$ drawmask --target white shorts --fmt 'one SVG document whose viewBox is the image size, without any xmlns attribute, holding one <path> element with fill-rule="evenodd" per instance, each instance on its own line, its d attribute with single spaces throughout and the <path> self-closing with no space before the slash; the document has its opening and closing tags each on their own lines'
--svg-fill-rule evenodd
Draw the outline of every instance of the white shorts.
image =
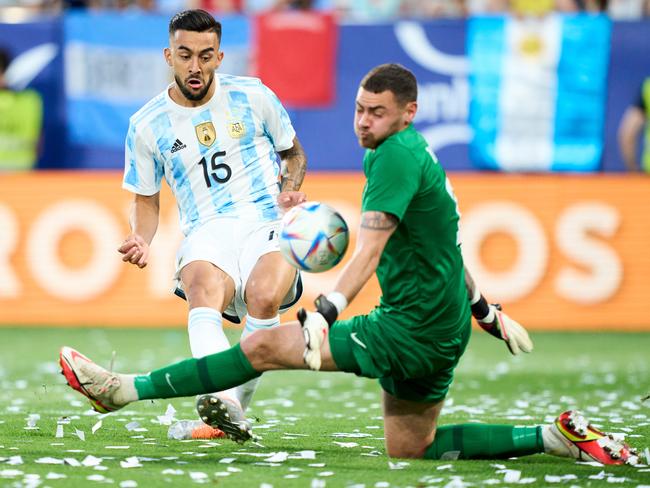
<svg viewBox="0 0 650 488">
<path fill-rule="evenodd" d="M 194 261 L 206 261 L 212 263 L 231 277 L 235 284 L 235 296 L 222 315 L 232 322 L 239 323 L 246 314 L 245 289 L 248 278 L 260 257 L 271 252 L 279 252 L 278 232 L 280 221 L 259 222 L 233 218 L 223 218 L 212 220 L 201 226 L 183 240 L 176 255 L 175 292 L 180 298 L 185 298 L 180 272 L 183 267 Z M 285 311 L 298 301 L 302 293 L 302 285 L 299 272 L 296 272 L 296 277 L 291 288 L 283 300 L 279 311 Z"/>
</svg>

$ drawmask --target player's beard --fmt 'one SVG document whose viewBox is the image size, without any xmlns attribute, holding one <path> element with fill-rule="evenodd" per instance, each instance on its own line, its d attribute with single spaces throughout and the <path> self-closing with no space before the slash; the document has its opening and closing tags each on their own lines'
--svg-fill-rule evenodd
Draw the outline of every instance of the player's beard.
<svg viewBox="0 0 650 488">
<path fill-rule="evenodd" d="M 182 81 L 178 75 L 175 75 L 175 81 L 177 86 L 185 98 L 191 101 L 199 101 L 203 99 L 206 95 L 211 86 L 214 79 L 214 73 L 211 73 L 207 82 L 203 88 L 198 92 L 194 92 L 190 91 Z"/>
<path fill-rule="evenodd" d="M 369 131 L 364 131 L 363 134 L 355 127 L 355 132 L 360 146 L 369 149 L 375 149 L 384 142 L 387 138 L 403 129 L 401 120 L 396 120 L 391 125 L 385 134 L 378 137 Z"/>
</svg>

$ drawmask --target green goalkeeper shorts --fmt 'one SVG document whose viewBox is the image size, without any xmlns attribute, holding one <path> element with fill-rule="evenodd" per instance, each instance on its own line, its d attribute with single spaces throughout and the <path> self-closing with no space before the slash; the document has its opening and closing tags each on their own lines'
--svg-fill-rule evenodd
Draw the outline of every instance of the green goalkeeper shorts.
<svg viewBox="0 0 650 488">
<path fill-rule="evenodd" d="M 372 312 L 368 315 L 362 315 L 335 322 L 329 331 L 329 343 L 333 359 L 339 370 L 370 378 L 377 378 L 385 391 L 398 398 L 411 401 L 435 403 L 444 399 L 452 382 L 454 370 L 468 343 L 471 332 L 471 317 L 461 321 L 451 335 L 448 331 L 443 337 L 436 337 L 434 324 L 430 329 L 420 327 L 416 332 L 384 317 L 379 321 L 378 315 Z"/>
</svg>

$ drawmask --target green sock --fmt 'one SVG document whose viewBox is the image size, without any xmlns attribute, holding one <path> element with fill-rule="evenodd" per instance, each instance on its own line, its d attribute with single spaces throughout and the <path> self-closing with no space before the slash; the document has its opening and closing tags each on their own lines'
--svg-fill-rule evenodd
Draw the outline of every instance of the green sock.
<svg viewBox="0 0 650 488">
<path fill-rule="evenodd" d="M 188 359 L 154 371 L 146 375 L 135 376 L 134 383 L 139 400 L 188 396 L 225 390 L 237 386 L 261 375 L 261 373 L 256 371 L 242 351 L 240 345 L 238 344 L 227 350 L 198 359 Z"/>
<path fill-rule="evenodd" d="M 518 427 L 507 425 L 468 424 L 442 426 L 438 428 L 433 442 L 426 450 L 424 458 L 431 459 L 502 459 L 544 452 L 541 427 L 535 426 Z"/>
</svg>

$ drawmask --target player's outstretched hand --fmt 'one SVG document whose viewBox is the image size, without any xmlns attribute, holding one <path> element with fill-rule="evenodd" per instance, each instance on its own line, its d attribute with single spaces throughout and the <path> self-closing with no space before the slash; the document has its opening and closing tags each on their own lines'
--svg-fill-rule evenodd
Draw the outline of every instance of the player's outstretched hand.
<svg viewBox="0 0 650 488">
<path fill-rule="evenodd" d="M 478 324 L 486 331 L 495 337 L 504 340 L 508 348 L 513 355 L 517 355 L 521 351 L 528 353 L 533 350 L 533 343 L 524 327 L 501 311 L 499 305 L 490 304 L 489 307 L 494 313 L 495 318 L 492 323 L 488 323 L 478 320 Z M 493 314 L 491 312 L 488 316 Z"/>
<path fill-rule="evenodd" d="M 123 254 L 122 260 L 138 266 L 140 268 L 145 268 L 148 262 L 149 250 L 149 244 L 138 234 L 132 234 L 127 237 L 118 249 L 119 253 Z"/>
<path fill-rule="evenodd" d="M 303 308 L 298 310 L 297 316 L 302 328 L 303 335 L 305 340 L 305 349 L 303 355 L 304 362 L 311 370 L 319 370 L 321 366 L 321 346 L 327 336 L 329 328 L 327 320 L 318 312 L 308 312 Z"/>
<path fill-rule="evenodd" d="M 278 195 L 277 200 L 280 207 L 284 212 L 291 208 L 307 200 L 305 192 L 295 191 L 283 191 Z"/>
</svg>

